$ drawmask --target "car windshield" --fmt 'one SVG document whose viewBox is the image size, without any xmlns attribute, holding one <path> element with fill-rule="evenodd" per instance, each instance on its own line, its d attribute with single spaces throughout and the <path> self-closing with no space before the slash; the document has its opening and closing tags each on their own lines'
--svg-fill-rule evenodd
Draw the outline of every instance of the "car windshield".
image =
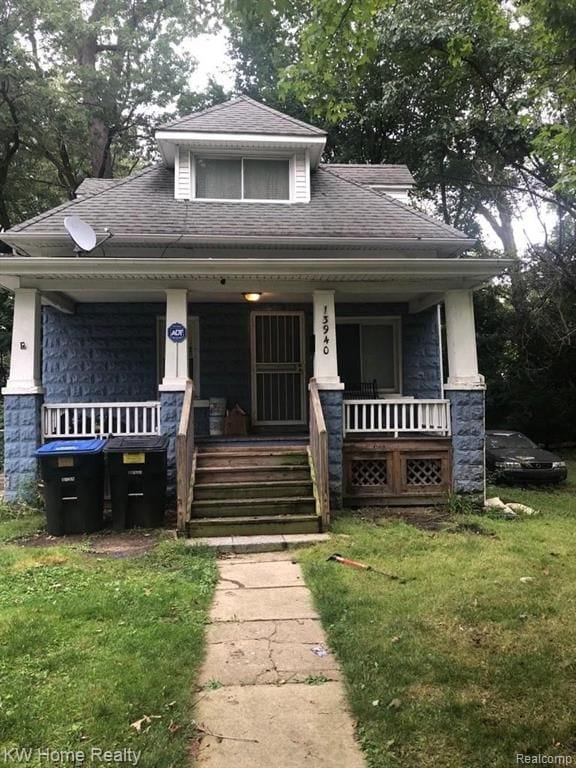
<svg viewBox="0 0 576 768">
<path fill-rule="evenodd" d="M 528 438 L 520 433 L 508 434 L 503 433 L 501 434 L 495 434 L 487 435 L 487 444 L 490 449 L 532 449 L 537 446 Z"/>
</svg>

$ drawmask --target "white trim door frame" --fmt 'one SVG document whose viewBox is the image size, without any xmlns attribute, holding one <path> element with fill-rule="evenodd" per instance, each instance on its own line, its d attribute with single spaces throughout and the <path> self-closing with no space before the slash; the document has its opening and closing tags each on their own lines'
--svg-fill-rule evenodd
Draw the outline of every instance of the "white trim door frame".
<svg viewBox="0 0 576 768">
<path fill-rule="evenodd" d="M 305 333 L 305 320 L 303 311 L 253 311 L 250 318 L 251 359 L 252 423 L 257 426 L 294 426 L 306 424 Z"/>
</svg>

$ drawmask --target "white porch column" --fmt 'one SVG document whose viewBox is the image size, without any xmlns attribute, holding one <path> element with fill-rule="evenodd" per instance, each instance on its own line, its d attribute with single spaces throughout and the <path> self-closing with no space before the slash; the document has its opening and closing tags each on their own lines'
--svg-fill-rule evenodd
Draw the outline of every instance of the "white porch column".
<svg viewBox="0 0 576 768">
<path fill-rule="evenodd" d="M 446 293 L 444 297 L 445 310 L 448 364 L 449 373 L 446 388 L 460 390 L 485 388 L 484 377 L 478 373 L 478 367 L 472 291 L 467 290 L 453 290 Z"/>
<path fill-rule="evenodd" d="M 314 375 L 319 389 L 340 390 L 344 388 L 338 374 L 334 291 L 313 291 L 313 319 L 315 343 L 314 358 Z"/>
<path fill-rule="evenodd" d="M 159 391 L 184 391 L 188 377 L 188 352 L 187 319 L 188 314 L 186 289 L 166 289 L 166 326 L 165 349 L 165 371 L 163 381 L 159 387 Z M 174 341 L 169 336 L 170 327 L 176 324 L 187 330 L 183 341 Z"/>
<path fill-rule="evenodd" d="M 10 374 L 6 386 L 1 392 L 6 395 L 18 395 L 39 394 L 43 393 L 41 378 L 40 360 L 41 348 L 41 311 L 40 294 L 37 289 L 15 289 L 10 369 Z"/>
</svg>

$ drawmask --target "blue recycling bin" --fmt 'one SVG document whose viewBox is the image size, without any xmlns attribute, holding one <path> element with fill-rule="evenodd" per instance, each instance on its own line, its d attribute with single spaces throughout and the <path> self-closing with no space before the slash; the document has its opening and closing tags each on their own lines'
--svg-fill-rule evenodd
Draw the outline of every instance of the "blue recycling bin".
<svg viewBox="0 0 576 768">
<path fill-rule="evenodd" d="M 56 536 L 89 533 L 100 530 L 103 526 L 104 486 L 104 456 L 102 451 L 107 441 L 100 439 L 85 439 L 83 440 L 59 440 L 48 443 L 37 449 L 35 453 L 40 463 L 40 471 L 44 486 L 44 498 L 48 533 Z"/>
</svg>

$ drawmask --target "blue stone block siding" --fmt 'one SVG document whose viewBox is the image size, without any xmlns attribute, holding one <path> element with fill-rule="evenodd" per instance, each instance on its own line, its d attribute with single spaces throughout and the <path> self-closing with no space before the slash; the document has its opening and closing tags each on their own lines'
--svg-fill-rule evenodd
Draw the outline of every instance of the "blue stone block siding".
<svg viewBox="0 0 576 768">
<path fill-rule="evenodd" d="M 5 458 L 4 464 L 5 478 L 5 490 L 4 495 L 7 500 L 13 501 L 20 497 L 24 496 L 32 490 L 37 479 L 37 461 L 34 455 L 34 450 L 41 444 L 41 415 L 42 395 L 5 395 L 4 400 L 4 424 Z"/>
<path fill-rule="evenodd" d="M 331 509 L 336 510 L 342 508 L 343 476 L 343 391 L 320 390 L 319 394 L 328 433 L 328 451 L 330 498 Z"/>
<path fill-rule="evenodd" d="M 167 490 L 169 499 L 174 499 L 176 495 L 176 438 L 182 407 L 184 396 L 184 392 L 160 392 L 159 397 L 161 406 L 161 433 L 169 437 L 167 460 L 168 473 Z"/>
<path fill-rule="evenodd" d="M 473 494 L 484 497 L 485 488 L 485 467 L 484 448 L 485 430 L 484 407 L 484 390 L 446 390 L 446 397 L 451 401 L 451 414 L 453 454 L 453 487 L 456 492 Z"/>
<path fill-rule="evenodd" d="M 344 304 L 336 302 L 336 318 L 355 317 L 384 317 L 389 316 L 400 317 L 401 323 L 402 387 L 402 394 L 421 399 L 433 399 L 440 398 L 442 394 L 441 362 L 439 342 L 439 334 L 436 306 L 419 313 L 409 315 L 406 303 L 396 304 L 366 303 L 362 304 Z"/>
<path fill-rule="evenodd" d="M 403 390 L 403 394 L 410 395 L 420 399 L 437 399 L 442 397 L 441 363 L 439 333 L 436 307 L 431 308 L 416 314 L 406 314 L 402 319 Z"/>
<path fill-rule="evenodd" d="M 74 315 L 67 315 L 49 307 L 43 308 L 43 382 L 46 402 L 120 401 L 157 400 L 157 317 L 165 314 L 164 304 L 115 304 L 81 304 Z M 206 304 L 189 304 L 189 313 L 199 317 L 201 381 L 197 383 L 200 398 L 226 397 L 231 408 L 237 401 L 246 412 L 251 413 L 250 314 L 255 308 L 247 304 Z M 337 317 L 356 316 L 401 316 L 402 327 L 403 394 L 421 398 L 435 398 L 441 395 L 440 357 L 435 307 L 414 315 L 407 314 L 407 304 L 341 304 L 336 303 Z M 305 312 L 306 378 L 311 377 L 313 368 L 312 323 L 312 304 L 275 304 L 258 306 L 258 310 L 301 310 Z"/>
<path fill-rule="evenodd" d="M 163 305 L 114 303 L 110 304 L 79 304 L 74 315 L 64 314 L 50 307 L 43 308 L 42 376 L 46 402 L 92 402 L 157 400 L 156 359 L 156 316 L 166 313 Z"/>
</svg>

